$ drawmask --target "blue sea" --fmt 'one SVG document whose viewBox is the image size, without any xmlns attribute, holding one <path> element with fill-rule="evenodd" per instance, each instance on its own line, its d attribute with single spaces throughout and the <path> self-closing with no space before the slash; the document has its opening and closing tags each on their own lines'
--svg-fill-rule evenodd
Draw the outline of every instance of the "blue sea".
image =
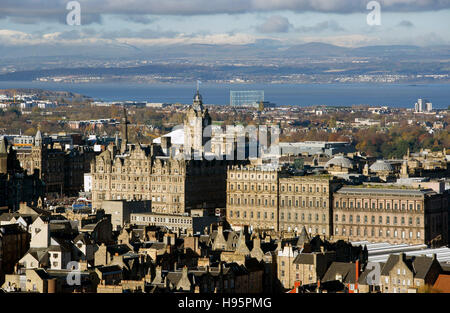
<svg viewBox="0 0 450 313">
<path fill-rule="evenodd" d="M 290 105 L 307 106 L 318 105 L 341 106 L 361 105 L 380 106 L 387 106 L 401 108 L 412 108 L 419 97 L 430 100 L 433 104 L 433 108 L 440 109 L 448 108 L 450 104 L 450 84 L 421 84 L 417 85 L 401 84 L 207 84 L 200 84 L 200 89 L 204 103 L 220 105 L 229 104 L 229 90 L 265 90 L 265 100 L 280 105 Z M 45 82 L 0 82 L 0 89 L 11 88 L 38 88 L 56 91 L 68 91 L 82 94 L 98 100 L 108 101 L 135 101 L 179 103 L 191 103 L 196 88 L 195 84 L 149 84 L 115 83 L 82 83 L 76 84 Z"/>
</svg>

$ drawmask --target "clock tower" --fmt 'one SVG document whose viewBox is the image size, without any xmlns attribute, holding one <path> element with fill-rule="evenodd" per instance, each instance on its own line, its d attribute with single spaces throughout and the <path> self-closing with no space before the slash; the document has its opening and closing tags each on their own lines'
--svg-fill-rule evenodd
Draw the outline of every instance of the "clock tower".
<svg viewBox="0 0 450 313">
<path fill-rule="evenodd" d="M 211 128 L 207 126 L 211 126 L 211 118 L 209 114 L 207 109 L 203 107 L 202 97 L 197 86 L 197 91 L 194 97 L 193 101 L 193 105 L 189 108 L 184 121 L 184 150 L 186 155 L 190 155 L 194 153 L 200 155 L 204 152 L 204 147 L 207 142 L 211 140 Z"/>
</svg>

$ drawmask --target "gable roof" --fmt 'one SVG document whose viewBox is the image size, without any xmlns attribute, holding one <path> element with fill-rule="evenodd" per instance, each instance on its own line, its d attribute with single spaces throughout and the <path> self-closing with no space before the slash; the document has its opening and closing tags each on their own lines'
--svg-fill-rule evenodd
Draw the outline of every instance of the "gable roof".
<svg viewBox="0 0 450 313">
<path fill-rule="evenodd" d="M 336 276 L 342 276 L 342 282 L 345 283 L 356 283 L 356 267 L 355 263 L 335 262 L 333 262 L 325 274 L 322 280 L 324 282 L 330 281 L 334 281 L 336 280 Z"/>
<path fill-rule="evenodd" d="M 314 255 L 311 253 L 299 253 L 292 263 L 297 264 L 314 264 Z"/>
<path fill-rule="evenodd" d="M 381 273 L 382 276 L 388 276 L 393 267 L 399 262 L 400 258 L 403 258 L 403 261 L 406 265 L 412 272 L 415 278 L 424 279 L 428 273 L 435 259 L 429 257 L 423 256 L 405 256 L 404 254 L 400 254 L 396 255 L 390 255 L 386 263 L 382 268 Z"/>
</svg>

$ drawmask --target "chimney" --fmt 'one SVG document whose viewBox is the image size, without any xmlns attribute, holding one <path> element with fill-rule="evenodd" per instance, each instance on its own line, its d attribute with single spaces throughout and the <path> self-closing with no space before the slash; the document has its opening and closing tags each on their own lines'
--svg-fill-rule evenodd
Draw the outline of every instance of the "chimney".
<svg viewBox="0 0 450 313">
<path fill-rule="evenodd" d="M 186 265 L 185 265 L 182 270 L 182 277 L 187 278 L 188 276 L 188 269 Z"/>
</svg>

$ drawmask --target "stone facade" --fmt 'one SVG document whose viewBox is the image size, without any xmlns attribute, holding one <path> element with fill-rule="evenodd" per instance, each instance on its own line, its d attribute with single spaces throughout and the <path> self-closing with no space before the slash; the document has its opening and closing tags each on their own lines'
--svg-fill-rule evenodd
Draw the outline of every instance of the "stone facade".
<svg viewBox="0 0 450 313">
<path fill-rule="evenodd" d="M 89 172 L 90 161 L 95 157 L 95 153 L 91 148 L 83 147 L 74 148 L 65 152 L 61 147 L 54 147 L 52 142 L 48 140 L 44 142 L 40 130 L 38 130 L 34 140 L 34 145 L 30 148 L 20 148 L 16 149 L 18 159 L 22 168 L 29 174 L 37 173 L 46 186 L 46 194 L 49 196 L 58 196 L 62 194 L 73 196 L 83 189 L 84 179 L 84 173 Z"/>
<path fill-rule="evenodd" d="M 435 256 L 431 257 L 422 256 L 412 257 L 407 256 L 403 253 L 396 255 L 391 255 L 381 270 L 380 280 L 382 293 L 416 293 L 421 288 L 425 287 L 425 285 L 432 286 L 442 271 L 441 267 Z"/>
<path fill-rule="evenodd" d="M 203 108 L 201 97 L 197 91 L 192 107 L 187 112 L 184 128 L 184 153 L 175 154 L 168 140 L 161 141 L 161 145 L 153 144 L 146 146 L 130 144 L 124 145 L 120 148 L 112 144 L 91 162 L 92 186 L 92 204 L 94 208 L 100 207 L 103 200 L 152 200 L 152 212 L 179 214 L 195 208 L 205 208 L 212 209 L 225 207 L 226 199 L 226 174 L 228 165 L 233 165 L 237 161 L 213 160 L 206 160 L 203 156 L 203 146 L 208 138 L 204 133 L 206 128 L 211 122 L 207 109 Z M 126 119 L 122 132 L 122 143 L 127 141 Z"/>
<path fill-rule="evenodd" d="M 228 170 L 227 178 L 227 221 L 234 226 L 249 226 L 259 229 L 270 229 L 282 231 L 299 231 L 304 225 L 309 233 L 329 236 L 331 232 L 330 224 L 331 202 L 332 193 L 339 185 L 339 181 L 328 175 L 292 176 L 279 168 L 263 166 L 234 167 Z"/>
<path fill-rule="evenodd" d="M 440 235 L 442 244 L 448 242 L 448 195 L 438 194 L 432 190 L 375 188 L 368 187 L 344 187 L 334 193 L 333 210 L 333 235 L 335 239 L 347 239 L 352 241 L 367 240 L 373 242 L 387 242 L 395 244 L 403 243 L 412 244 L 419 244 L 428 243 Z"/>
<path fill-rule="evenodd" d="M 249 225 L 257 229 L 269 229 L 278 230 L 279 224 L 278 220 L 279 204 L 278 194 L 279 180 L 281 173 L 277 168 L 261 166 L 236 166 L 229 169 L 227 175 L 227 221 L 235 227 Z"/>
<path fill-rule="evenodd" d="M 310 176 L 296 176 L 281 178 L 279 182 L 279 202 L 280 206 L 279 211 L 279 229 L 287 231 L 298 231 L 303 227 L 307 228 L 308 233 L 316 235 L 318 234 L 326 236 L 330 236 L 332 232 L 330 220 L 331 218 L 331 204 L 332 194 L 339 185 L 339 182 L 328 175 L 312 175 Z"/>
</svg>

